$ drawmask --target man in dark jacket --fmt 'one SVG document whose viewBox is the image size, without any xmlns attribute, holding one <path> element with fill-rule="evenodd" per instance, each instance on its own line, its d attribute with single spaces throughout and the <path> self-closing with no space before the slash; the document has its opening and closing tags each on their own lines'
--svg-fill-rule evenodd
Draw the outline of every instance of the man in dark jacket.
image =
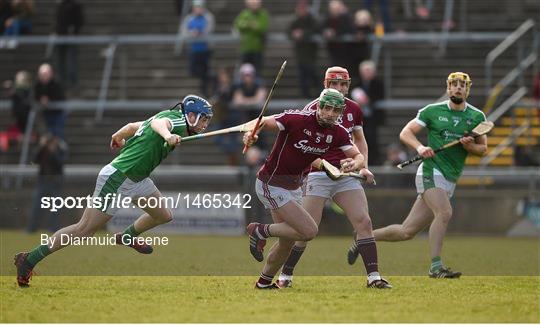
<svg viewBox="0 0 540 325">
<path fill-rule="evenodd" d="M 55 107 L 50 102 L 60 101 L 64 101 L 65 99 L 64 89 L 60 83 L 54 79 L 54 73 L 51 65 L 44 63 L 39 67 L 38 76 L 38 80 L 34 88 L 34 96 L 41 109 L 49 132 L 54 135 L 63 138 L 64 136 L 65 114 L 64 109 Z"/>
<path fill-rule="evenodd" d="M 43 216 L 41 208 L 40 210 L 42 197 L 55 197 L 60 196 L 63 184 L 63 168 L 67 153 L 66 144 L 59 138 L 52 135 L 43 135 L 40 140 L 39 147 L 36 152 L 33 162 L 39 165 L 39 174 L 36 189 L 34 193 L 31 212 L 27 227 L 27 232 L 33 232 L 37 230 L 40 224 L 40 220 Z M 52 211 L 47 228 L 52 233 L 59 229 L 59 211 Z"/>
<path fill-rule="evenodd" d="M 318 87 L 319 83 L 317 76 L 316 65 L 318 46 L 317 42 L 313 39 L 319 32 L 319 27 L 316 20 L 309 11 L 309 3 L 305 0 L 300 0 L 296 7 L 296 17 L 289 27 L 289 37 L 294 43 L 295 56 L 298 62 L 299 77 L 299 81 L 303 97 L 307 98 L 311 98 L 310 87 L 314 86 Z"/>
<path fill-rule="evenodd" d="M 55 30 L 56 34 L 62 36 L 69 36 L 78 35 L 84 23 L 83 7 L 74 0 L 62 0 L 57 7 Z M 60 79 L 60 80 L 67 89 L 76 86 L 78 79 L 78 67 L 77 62 L 78 52 L 77 45 L 69 44 L 59 44 L 56 48 L 56 59 L 57 69 Z"/>
</svg>

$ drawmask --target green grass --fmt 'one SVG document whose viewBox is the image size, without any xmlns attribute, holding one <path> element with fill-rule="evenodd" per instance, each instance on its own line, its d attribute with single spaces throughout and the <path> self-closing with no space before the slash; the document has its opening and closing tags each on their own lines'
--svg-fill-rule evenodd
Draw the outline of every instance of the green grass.
<svg viewBox="0 0 540 325">
<path fill-rule="evenodd" d="M 378 243 L 381 269 L 394 286 L 392 290 L 366 290 L 363 266 L 360 261 L 353 267 L 346 265 L 345 252 L 351 240 L 347 237 L 320 237 L 311 243 L 297 269 L 294 288 L 276 291 L 259 291 L 252 288 L 262 265 L 250 258 L 245 237 L 204 237 L 170 236 L 170 245 L 157 247 L 152 255 L 144 256 L 124 247 L 70 247 L 50 256 L 36 268 L 40 275 L 33 278 L 29 289 L 16 287 L 12 257 L 15 252 L 29 249 L 37 244 L 39 236 L 3 231 L 0 235 L 0 322 L 357 322 L 540 322 L 540 239 L 511 239 L 499 237 L 450 237 L 445 241 L 444 262 L 466 274 L 459 280 L 429 279 L 425 274 L 429 263 L 427 241 L 424 237 L 401 243 Z"/>
</svg>

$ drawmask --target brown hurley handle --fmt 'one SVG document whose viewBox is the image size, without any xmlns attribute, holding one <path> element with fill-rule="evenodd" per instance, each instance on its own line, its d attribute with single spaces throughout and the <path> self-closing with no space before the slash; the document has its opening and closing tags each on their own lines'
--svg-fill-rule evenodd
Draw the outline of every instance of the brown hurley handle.
<svg viewBox="0 0 540 325">
<path fill-rule="evenodd" d="M 280 80 L 284 70 L 287 63 L 287 61 L 284 61 L 279 71 L 269 92 L 266 99 L 255 126 L 250 135 L 252 137 L 256 134 L 260 125 L 262 119 L 267 108 L 269 101 L 278 82 Z M 242 153 L 245 154 L 248 148 L 248 144 L 244 144 L 243 148 Z"/>
</svg>

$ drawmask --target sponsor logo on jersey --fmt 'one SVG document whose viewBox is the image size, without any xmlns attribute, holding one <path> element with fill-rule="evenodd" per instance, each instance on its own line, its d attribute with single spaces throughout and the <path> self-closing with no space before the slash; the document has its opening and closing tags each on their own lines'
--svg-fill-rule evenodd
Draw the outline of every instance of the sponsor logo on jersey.
<svg viewBox="0 0 540 325">
<path fill-rule="evenodd" d="M 294 144 L 294 147 L 300 149 L 303 153 L 307 153 L 320 155 L 326 153 L 329 149 L 331 147 L 320 148 L 314 147 L 307 145 L 308 141 L 309 140 L 301 140 Z"/>
<path fill-rule="evenodd" d="M 444 139 L 446 141 L 453 140 L 459 138 L 460 138 L 464 135 L 463 134 L 459 134 L 454 132 L 452 132 L 446 129 L 441 131 L 441 135 Z"/>
<path fill-rule="evenodd" d="M 444 116 L 440 116 L 439 115 L 438 120 L 444 122 L 449 122 L 448 118 Z"/>
</svg>

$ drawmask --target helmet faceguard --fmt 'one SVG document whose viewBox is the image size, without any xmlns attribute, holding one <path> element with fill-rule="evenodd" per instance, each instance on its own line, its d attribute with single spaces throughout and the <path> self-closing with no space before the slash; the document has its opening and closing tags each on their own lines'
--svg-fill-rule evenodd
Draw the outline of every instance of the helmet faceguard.
<svg viewBox="0 0 540 325">
<path fill-rule="evenodd" d="M 213 116 L 212 105 L 206 100 L 201 97 L 194 95 L 187 95 L 181 103 L 181 107 L 185 116 L 190 112 L 196 114 L 196 119 L 194 123 L 190 123 L 189 119 L 186 117 L 187 122 L 189 126 L 193 127 L 197 125 L 202 115 L 203 116 L 209 119 Z"/>
<path fill-rule="evenodd" d="M 327 88 L 329 87 L 329 81 L 346 81 L 350 84 L 351 80 L 348 72 L 345 68 L 337 66 L 334 66 L 327 69 L 325 75 L 324 83 L 324 87 Z"/>
<path fill-rule="evenodd" d="M 335 111 L 338 107 L 340 115 L 345 107 L 345 99 L 344 95 L 340 92 L 334 89 L 329 88 L 323 90 L 320 95 L 318 101 L 317 110 L 316 115 L 317 113 L 317 119 L 320 124 L 325 127 L 329 127 L 336 122 L 335 121 L 331 122 L 327 117 L 326 119 L 322 117 L 322 110 L 328 106 L 333 107 Z"/>
<path fill-rule="evenodd" d="M 466 91 L 465 92 L 465 100 L 469 95 L 470 90 L 472 83 L 472 81 L 469 75 L 463 72 L 453 72 L 448 75 L 447 82 L 447 90 L 449 90 L 453 81 L 460 81 L 464 83 Z"/>
</svg>

